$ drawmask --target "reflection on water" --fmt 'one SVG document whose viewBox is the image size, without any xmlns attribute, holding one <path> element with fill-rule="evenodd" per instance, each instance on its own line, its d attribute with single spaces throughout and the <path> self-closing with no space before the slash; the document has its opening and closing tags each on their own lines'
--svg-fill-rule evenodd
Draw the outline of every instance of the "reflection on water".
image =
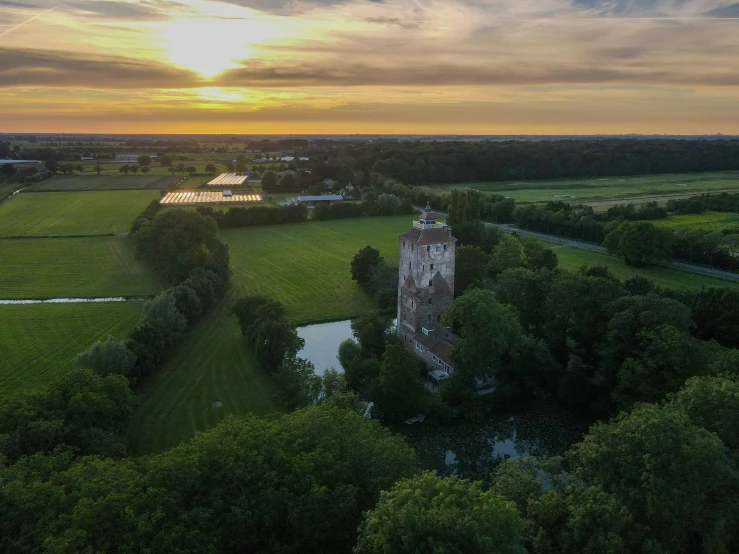
<svg viewBox="0 0 739 554">
<path fill-rule="evenodd" d="M 144 300 L 141 298 L 135 298 L 113 297 L 111 298 L 59 298 L 40 300 L 0 300 L 0 305 L 15 305 L 38 304 L 56 304 L 79 303 L 101 303 L 116 302 L 139 301 Z"/>
<path fill-rule="evenodd" d="M 393 430 L 402 434 L 416 450 L 423 469 L 435 470 L 441 474 L 454 474 L 466 478 L 478 479 L 487 481 L 499 463 L 508 458 L 533 455 L 538 456 L 562 455 L 573 444 L 580 441 L 592 421 L 583 419 L 548 399 L 536 399 L 508 413 L 495 414 L 482 422 L 470 422 L 457 417 L 450 425 L 438 426 L 428 423 L 412 425 L 401 424 L 393 426 Z"/>
<path fill-rule="evenodd" d="M 353 337 L 349 320 L 297 327 L 298 336 L 305 341 L 305 347 L 297 354 L 301 358 L 307 359 L 315 366 L 317 373 L 321 374 L 330 367 L 335 367 L 338 371 L 343 372 L 337 357 L 339 346 L 344 340 Z"/>
<path fill-rule="evenodd" d="M 437 471 L 441 474 L 455 474 L 467 478 L 479 479 L 487 481 L 499 463 L 508 458 L 533 455 L 540 456 L 562 455 L 572 444 L 580 441 L 592 421 L 583 419 L 548 399 L 537 399 L 504 413 L 495 414 L 482 422 L 473 422 L 457 418 L 449 425 L 437 426 L 429 422 L 411 425 L 401 424 L 392 426 L 393 431 L 403 434 L 417 451 L 422 468 Z M 305 347 L 298 355 L 313 363 L 318 373 L 322 373 L 331 366 L 343 372 L 337 358 L 338 348 L 342 341 L 352 337 L 350 320 L 298 327 L 298 335 L 305 340 Z"/>
</svg>

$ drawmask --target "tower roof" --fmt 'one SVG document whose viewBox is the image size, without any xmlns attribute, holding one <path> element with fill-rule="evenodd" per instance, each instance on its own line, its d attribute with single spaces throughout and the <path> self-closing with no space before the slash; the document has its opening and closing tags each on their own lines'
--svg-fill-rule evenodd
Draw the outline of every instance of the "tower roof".
<svg viewBox="0 0 739 554">
<path fill-rule="evenodd" d="M 399 238 L 414 244 L 421 245 L 440 244 L 458 240 L 455 238 L 450 236 L 448 232 L 445 228 L 435 228 L 424 230 L 415 227 L 400 235 Z"/>
</svg>

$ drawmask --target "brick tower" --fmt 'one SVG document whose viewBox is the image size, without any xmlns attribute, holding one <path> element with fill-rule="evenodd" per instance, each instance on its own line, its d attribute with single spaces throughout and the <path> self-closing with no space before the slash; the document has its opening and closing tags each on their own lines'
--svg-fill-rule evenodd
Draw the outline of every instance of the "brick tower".
<svg viewBox="0 0 739 554">
<path fill-rule="evenodd" d="M 437 223 L 435 216 L 428 205 L 424 212 L 409 231 L 399 236 L 400 248 L 399 283 L 397 316 L 399 337 L 406 348 L 423 359 L 430 368 L 448 373 L 452 370 L 448 354 L 457 338 L 440 324 L 441 315 L 454 299 L 455 252 L 457 239 L 452 236 L 451 230 L 446 223 Z"/>
</svg>

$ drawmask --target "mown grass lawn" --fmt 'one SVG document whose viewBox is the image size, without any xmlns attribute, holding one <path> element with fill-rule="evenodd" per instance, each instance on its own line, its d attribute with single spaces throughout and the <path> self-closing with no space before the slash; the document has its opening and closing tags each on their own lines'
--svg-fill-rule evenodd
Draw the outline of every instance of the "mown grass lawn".
<svg viewBox="0 0 739 554">
<path fill-rule="evenodd" d="M 132 242 L 124 237 L 93 237 L 87 238 L 31 239 L 0 239 L 0 258 L 2 265 L 0 272 L 0 299 L 26 299 L 80 297 L 143 296 L 156 293 L 161 286 L 153 272 L 135 259 Z"/>
<path fill-rule="evenodd" d="M 159 190 L 137 190 L 131 191 L 50 192 L 40 193 L 22 192 L 0 204 L 0 237 L 96 235 L 127 232 L 132 222 L 152 200 L 160 198 Z"/>
<path fill-rule="evenodd" d="M 637 275 L 645 277 L 649 279 L 659 286 L 678 290 L 697 291 L 702 288 L 717 287 L 739 288 L 739 282 L 731 281 L 703 276 L 671 268 L 658 266 L 636 267 L 627 266 L 621 258 L 602 253 L 595 252 L 564 246 L 559 246 L 551 243 L 541 242 L 544 247 L 553 249 L 557 256 L 559 268 L 569 271 L 576 271 L 584 265 L 591 266 L 606 266 L 617 279 L 624 280 Z"/>
<path fill-rule="evenodd" d="M 111 335 L 121 338 L 138 320 L 142 305 L 139 301 L 121 303 L 77 304 L 0 305 L 0 396 L 0 401 L 17 392 L 44 386 L 52 380 L 74 368 L 74 358 L 97 341 Z"/>
</svg>

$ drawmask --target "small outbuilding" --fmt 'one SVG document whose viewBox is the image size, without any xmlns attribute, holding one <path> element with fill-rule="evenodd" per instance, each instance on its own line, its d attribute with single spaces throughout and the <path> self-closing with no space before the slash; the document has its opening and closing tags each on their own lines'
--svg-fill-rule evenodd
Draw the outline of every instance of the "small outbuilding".
<svg viewBox="0 0 739 554">
<path fill-rule="evenodd" d="M 331 203 L 343 201 L 343 196 L 335 194 L 333 195 L 307 196 L 302 196 L 298 197 L 298 201 L 303 204 L 314 205 L 318 203 Z"/>
</svg>

